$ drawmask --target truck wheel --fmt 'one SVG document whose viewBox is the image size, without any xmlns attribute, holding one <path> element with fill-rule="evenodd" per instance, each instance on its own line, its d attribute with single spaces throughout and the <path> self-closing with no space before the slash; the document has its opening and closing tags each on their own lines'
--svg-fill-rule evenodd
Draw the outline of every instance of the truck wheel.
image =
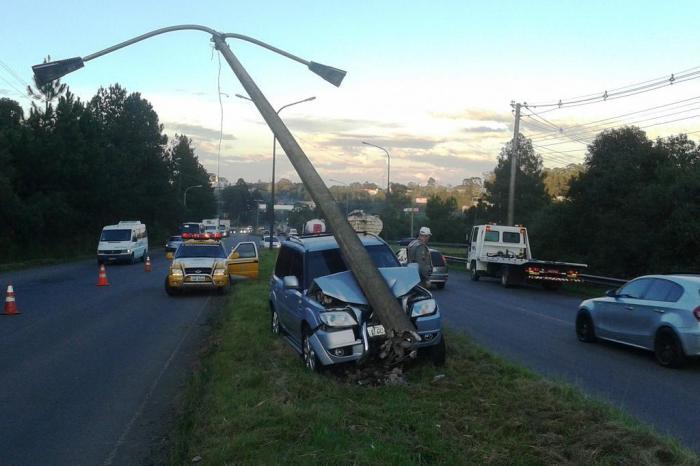
<svg viewBox="0 0 700 466">
<path fill-rule="evenodd" d="M 476 266 L 476 261 L 472 261 L 470 266 L 471 278 L 472 281 L 478 281 L 480 277 L 479 274 L 478 270 L 476 269 L 477 265 Z"/>
<path fill-rule="evenodd" d="M 510 276 L 510 272 L 508 268 L 509 267 L 503 267 L 501 275 L 501 282 L 502 286 L 507 288 L 511 286 L 512 285 Z"/>
</svg>

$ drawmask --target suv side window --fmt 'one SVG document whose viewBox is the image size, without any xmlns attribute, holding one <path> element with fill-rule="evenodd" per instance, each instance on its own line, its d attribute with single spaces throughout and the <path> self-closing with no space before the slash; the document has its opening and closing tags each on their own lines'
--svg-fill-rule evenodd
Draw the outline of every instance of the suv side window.
<svg viewBox="0 0 700 466">
<path fill-rule="evenodd" d="M 290 247 L 283 246 L 280 251 L 275 268 L 275 276 L 281 279 L 286 276 L 290 275 L 291 263 L 293 252 Z"/>
</svg>

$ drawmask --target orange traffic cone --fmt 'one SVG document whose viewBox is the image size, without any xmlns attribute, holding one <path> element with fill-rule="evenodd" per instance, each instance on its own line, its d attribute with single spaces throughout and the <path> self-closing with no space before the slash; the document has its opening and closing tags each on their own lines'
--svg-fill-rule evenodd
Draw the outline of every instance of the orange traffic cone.
<svg viewBox="0 0 700 466">
<path fill-rule="evenodd" d="M 145 272 L 150 272 L 152 271 L 152 267 L 151 263 L 150 258 L 148 255 L 145 260 L 144 268 Z"/>
<path fill-rule="evenodd" d="M 108 283 L 106 271 L 104 264 L 101 264 L 100 267 L 98 277 L 98 282 L 96 286 L 109 286 L 110 284 Z"/>
<path fill-rule="evenodd" d="M 4 307 L 4 311 L 1 315 L 17 315 L 21 313 L 17 310 L 14 293 L 13 286 L 10 284 L 7 289 L 7 294 Z"/>
</svg>

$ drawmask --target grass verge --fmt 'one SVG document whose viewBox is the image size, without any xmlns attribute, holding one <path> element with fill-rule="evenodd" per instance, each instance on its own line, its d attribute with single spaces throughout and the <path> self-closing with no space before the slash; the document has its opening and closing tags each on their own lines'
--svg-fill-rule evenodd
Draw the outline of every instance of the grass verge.
<svg viewBox="0 0 700 466">
<path fill-rule="evenodd" d="M 698 464 L 698 458 L 672 441 L 659 436 L 610 407 L 587 398 L 573 388 L 546 380 L 489 354 L 460 334 L 448 333 L 448 364 L 442 369 L 418 361 L 407 372 L 408 384 L 364 388 L 339 382 L 331 375 L 308 374 L 289 345 L 269 332 L 268 283 L 266 279 L 237 284 L 226 309 L 211 338 L 200 367 L 187 389 L 185 409 L 176 433 L 170 464 L 188 464 L 197 456 L 202 464 L 625 464 Z M 270 276 L 273 255 L 265 252 L 261 262 L 261 277 Z"/>
</svg>

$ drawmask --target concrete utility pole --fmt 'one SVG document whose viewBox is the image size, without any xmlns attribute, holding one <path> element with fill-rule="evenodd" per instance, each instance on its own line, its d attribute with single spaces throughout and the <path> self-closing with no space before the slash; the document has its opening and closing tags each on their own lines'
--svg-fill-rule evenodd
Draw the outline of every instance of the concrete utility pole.
<svg viewBox="0 0 700 466">
<path fill-rule="evenodd" d="M 515 184 L 516 172 L 518 156 L 519 132 L 519 128 L 521 104 L 512 102 L 511 104 L 515 109 L 514 133 L 512 145 L 511 167 L 510 174 L 508 203 L 507 224 L 512 226 L 514 223 L 514 206 Z"/>
</svg>

